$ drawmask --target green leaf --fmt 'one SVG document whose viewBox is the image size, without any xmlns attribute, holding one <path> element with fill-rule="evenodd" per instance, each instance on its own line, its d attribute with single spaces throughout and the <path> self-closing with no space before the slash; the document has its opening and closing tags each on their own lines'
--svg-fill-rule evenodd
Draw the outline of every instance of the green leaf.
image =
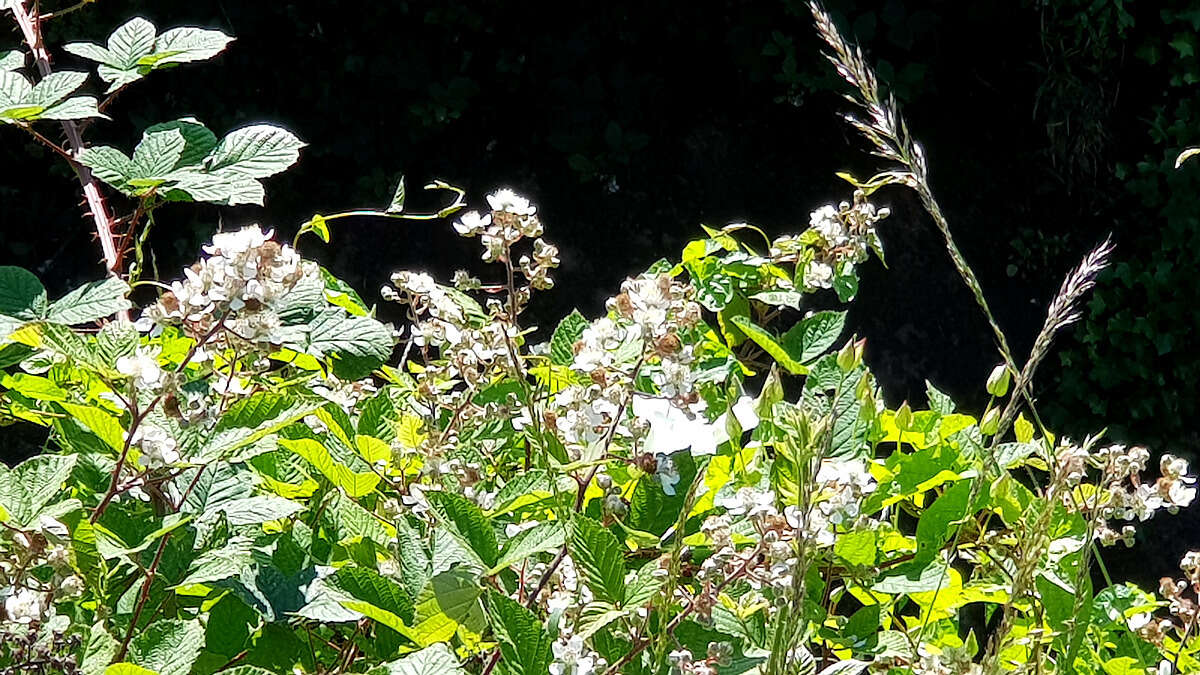
<svg viewBox="0 0 1200 675">
<path fill-rule="evenodd" d="M 572 522 L 568 546 L 574 562 L 583 574 L 585 581 L 597 599 L 620 606 L 624 598 L 625 570 L 622 545 L 615 535 L 598 522 L 584 516 L 576 516 Z"/>
<path fill-rule="evenodd" d="M 386 548 L 394 535 L 394 530 L 390 531 L 375 515 L 365 509 L 352 499 L 339 492 L 325 509 L 325 527 L 330 530 L 336 543 L 344 545 L 360 539 L 368 539 Z"/>
<path fill-rule="evenodd" d="M 279 439 L 279 446 L 296 454 L 307 461 L 337 487 L 345 491 L 348 496 L 357 498 L 372 492 L 381 480 L 380 476 L 373 471 L 358 473 L 336 460 L 329 451 L 317 440 L 304 438 L 295 440 Z"/>
<path fill-rule="evenodd" d="M 945 565 L 939 561 L 925 562 L 914 560 L 908 563 L 895 567 L 886 575 L 879 578 L 871 587 L 872 591 L 889 594 L 912 593 L 925 592 L 937 590 L 945 581 L 947 577 Z"/>
<path fill-rule="evenodd" d="M 331 579 L 331 585 L 355 599 L 353 600 L 340 599 L 340 604 L 347 608 L 361 613 L 400 633 L 407 633 L 414 618 L 414 601 L 401 586 L 372 570 L 354 566 L 340 568 Z"/>
<path fill-rule="evenodd" d="M 184 147 L 176 163 L 171 169 L 187 166 L 195 166 L 201 164 L 203 160 L 217 146 L 217 139 L 214 133 L 194 118 L 187 117 L 169 122 L 152 125 L 143 132 L 143 143 L 147 137 L 164 132 L 177 132 L 184 138 Z"/>
<path fill-rule="evenodd" d="M 180 512 L 197 515 L 231 501 L 248 497 L 252 494 L 254 483 L 254 476 L 252 472 L 238 465 L 222 462 L 214 462 L 203 467 L 186 471 L 177 479 L 177 485 L 182 485 L 185 491 L 190 484 L 191 488 L 180 507 Z M 199 471 L 200 475 L 196 477 L 194 471 Z"/>
<path fill-rule="evenodd" d="M 113 450 L 118 453 L 124 449 L 124 436 L 125 430 L 118 419 L 99 407 L 67 403 L 61 403 L 62 408 L 72 417 L 70 419 L 88 429 Z"/>
<path fill-rule="evenodd" d="M 139 59 L 153 51 L 157 30 L 154 24 L 142 17 L 135 17 L 113 31 L 108 40 L 108 46 L 104 63 L 114 67 L 128 69 L 137 65 Z"/>
<path fill-rule="evenodd" d="M 428 491 L 426 496 L 441 520 L 447 524 L 450 532 L 478 556 L 486 569 L 496 566 L 499 555 L 498 542 L 490 520 L 476 504 L 459 495 L 443 491 Z"/>
<path fill-rule="evenodd" d="M 150 71 L 175 64 L 208 59 L 220 52 L 233 39 L 218 31 L 187 27 L 170 30 L 156 37 L 156 27 L 145 18 L 136 17 L 114 31 L 108 40 L 108 49 L 92 43 L 71 43 L 64 46 L 65 50 L 76 55 L 99 63 L 98 74 L 109 86 L 106 93 L 110 93 L 123 86 L 140 79 Z"/>
<path fill-rule="evenodd" d="M 217 513 L 224 513 L 230 525 L 244 525 L 259 524 L 288 517 L 305 509 L 302 505 L 296 502 L 276 496 L 256 496 L 251 497 L 228 500 L 211 507 L 203 513 L 202 520 L 209 520 L 216 517 Z"/>
<path fill-rule="evenodd" d="M 107 146 L 93 146 L 82 151 L 79 156 L 80 163 L 90 168 L 95 176 L 109 185 L 127 194 L 132 194 L 128 187 L 128 180 L 134 176 L 130 158 L 121 151 L 115 148 Z"/>
<path fill-rule="evenodd" d="M 808 368 L 790 354 L 769 332 L 753 323 L 747 316 L 730 316 L 730 321 L 741 330 L 773 358 L 781 366 L 789 372 L 795 375 L 802 375 L 808 373 Z"/>
<path fill-rule="evenodd" d="M 574 359 L 574 344 L 578 341 L 589 324 L 586 318 L 577 310 L 573 311 L 559 323 L 552 336 L 550 343 L 550 350 L 551 362 L 555 365 L 570 366 Z"/>
<path fill-rule="evenodd" d="M 369 672 L 370 675 L 466 675 L 459 662 L 446 644 L 438 643 L 416 652 L 396 661 L 382 665 Z"/>
<path fill-rule="evenodd" d="M 782 337 L 781 342 L 783 347 L 792 358 L 803 363 L 809 363 L 824 354 L 837 340 L 843 330 L 846 312 L 822 311 L 805 318 L 790 329 Z"/>
<path fill-rule="evenodd" d="M 855 530 L 838 536 L 835 542 L 834 549 L 835 554 L 850 564 L 860 566 L 873 565 L 876 559 L 877 549 L 877 534 L 870 530 Z"/>
<path fill-rule="evenodd" d="M 57 120 L 73 120 L 91 118 L 107 118 L 98 111 L 98 101 L 92 96 L 80 96 L 70 98 L 47 108 L 38 115 L 38 119 Z"/>
<path fill-rule="evenodd" d="M 575 634 L 586 640 L 609 624 L 625 616 L 628 612 L 623 609 L 618 609 L 607 603 L 594 602 L 587 605 L 581 610 Z"/>
<path fill-rule="evenodd" d="M 533 527 L 520 532 L 507 541 L 494 568 L 488 572 L 489 577 L 536 554 L 555 550 L 561 547 L 565 541 L 565 531 L 561 524 L 551 521 L 539 523 Z"/>
<path fill-rule="evenodd" d="M 24 269 L 12 266 L 0 266 L 0 314 L 23 320 L 36 320 L 42 318 L 46 310 L 47 302 L 46 290 L 36 276 Z"/>
<path fill-rule="evenodd" d="M 820 671 L 819 675 L 858 675 L 864 672 L 870 664 L 869 662 L 853 659 L 848 659 L 831 664 Z"/>
<path fill-rule="evenodd" d="M 935 411 L 942 415 L 950 415 L 955 411 L 956 407 L 952 397 L 936 388 L 930 381 L 925 380 L 928 404 L 930 409 Z"/>
<path fill-rule="evenodd" d="M 11 526 L 24 527 L 34 522 L 45 507 L 59 492 L 76 464 L 77 455 L 39 455 L 26 460 L 10 470 L 0 463 L 0 506 L 8 512 Z"/>
<path fill-rule="evenodd" d="M 126 662 L 123 662 L 109 665 L 104 671 L 104 675 L 159 675 L 156 671 Z"/>
<path fill-rule="evenodd" d="M 72 92 L 80 87 L 87 79 L 87 72 L 60 71 L 50 73 L 35 85 L 22 103 L 44 108 L 48 108 L 65 98 Z"/>
<path fill-rule="evenodd" d="M 141 140 L 135 148 L 132 156 L 130 169 L 134 177 L 142 179 L 161 179 L 169 174 L 179 163 L 186 146 L 186 141 L 181 131 L 176 128 L 144 132 Z"/>
<path fill-rule="evenodd" d="M 133 662 L 143 667 L 153 669 L 161 675 L 189 675 L 204 642 L 204 628 L 196 621 L 186 621 L 175 619 L 162 619 L 139 631 L 130 646 L 129 653 Z"/>
<path fill-rule="evenodd" d="M 478 606 L 478 599 L 482 591 L 471 572 L 460 568 L 456 568 L 437 575 L 430 580 L 418 596 L 415 608 L 414 625 L 407 635 L 423 647 L 439 642 L 449 641 L 457 632 L 459 627 Z"/>
<path fill-rule="evenodd" d="M 18 50 L 13 50 L 0 53 L 0 72 L 7 72 L 23 68 L 25 64 L 25 54 Z"/>
<path fill-rule="evenodd" d="M 296 162 L 301 148 L 305 146 L 295 135 L 283 128 L 271 125 L 261 124 L 241 128 L 227 134 L 217 145 L 205 160 L 206 169 L 212 174 L 219 171 L 251 178 L 265 178 L 281 172 Z"/>
<path fill-rule="evenodd" d="M 209 59 L 217 55 L 234 39 L 217 30 L 202 29 L 197 27 L 180 27 L 163 32 L 155 41 L 155 52 L 152 56 L 152 65 L 156 68 L 171 64 L 194 62 Z M 139 62 L 146 66 L 148 58 L 144 57 Z"/>
<path fill-rule="evenodd" d="M 488 612 L 493 630 L 500 643 L 502 659 L 510 671 L 518 675 L 545 675 L 552 661 L 552 640 L 533 613 L 510 598 L 490 589 L 487 596 Z"/>
<path fill-rule="evenodd" d="M 353 316 L 339 308 L 326 308 L 313 319 L 309 327 L 308 344 L 296 349 L 321 358 L 335 358 L 335 364 L 343 362 L 354 371 L 355 376 L 344 379 L 359 379 L 387 361 L 391 356 L 394 346 L 391 333 L 386 326 L 372 318 L 364 316 Z"/>
<path fill-rule="evenodd" d="M 804 301 L 804 293 L 797 291 L 764 291 L 750 295 L 750 299 L 756 300 L 774 306 L 784 306 L 799 310 Z"/>
<path fill-rule="evenodd" d="M 204 462 L 231 455 L 237 450 L 249 445 L 310 414 L 323 405 L 323 401 L 308 400 L 271 392 L 260 392 L 235 402 L 219 420 L 198 453 L 198 460 Z"/>
<path fill-rule="evenodd" d="M 390 203 L 386 210 L 387 213 L 394 213 L 398 214 L 404 212 L 406 193 L 404 176 L 401 176 Z M 324 238 L 328 244 L 328 234 Z"/>
<path fill-rule="evenodd" d="M 105 673 L 106 666 L 111 663 L 119 647 L 119 642 L 105 630 L 103 622 L 97 622 L 90 628 L 80 664 L 81 675 L 101 675 Z"/>
<path fill-rule="evenodd" d="M 833 281 L 833 287 L 838 297 L 841 302 L 849 302 L 853 300 L 857 293 L 859 285 L 859 280 L 852 263 L 845 262 L 839 265 Z"/>
<path fill-rule="evenodd" d="M 220 671 L 221 675 L 275 675 L 270 671 L 256 666 L 248 665 L 241 665 L 226 669 Z"/>
<path fill-rule="evenodd" d="M 265 188 L 259 180 L 228 172 L 202 173 L 189 169 L 174 172 L 170 177 L 174 181 L 164 195 L 171 201 L 198 201 L 230 206 L 247 204 L 252 205 L 262 205 L 265 197 Z"/>
<path fill-rule="evenodd" d="M 919 547 L 932 551 L 937 549 L 948 540 L 956 529 L 955 525 L 975 510 L 968 507 L 968 499 L 972 491 L 973 480 L 961 480 L 951 486 L 926 509 L 919 520 L 916 533 Z M 976 494 L 976 504 L 980 503 L 981 499 L 986 499 L 988 490 L 986 486 Z"/>
<path fill-rule="evenodd" d="M 130 289 L 125 282 L 115 277 L 111 277 L 104 280 L 86 284 L 72 291 L 49 306 L 45 320 L 68 325 L 75 325 L 92 322 L 131 308 L 130 302 L 125 298 Z"/>
</svg>

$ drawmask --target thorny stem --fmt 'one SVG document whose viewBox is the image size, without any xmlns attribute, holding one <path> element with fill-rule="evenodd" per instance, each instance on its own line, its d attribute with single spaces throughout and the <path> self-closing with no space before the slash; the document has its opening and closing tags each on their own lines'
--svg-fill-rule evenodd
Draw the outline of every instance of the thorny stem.
<svg viewBox="0 0 1200 675">
<path fill-rule="evenodd" d="M 32 128 L 32 126 L 23 123 L 20 128 L 27 132 L 37 141 L 70 163 L 74 168 L 78 163 L 74 157 L 60 146 Z"/>
<path fill-rule="evenodd" d="M 169 531 L 161 539 L 154 558 L 146 573 L 146 578 L 140 590 L 138 601 L 131 618 L 129 627 L 118 651 L 111 663 L 117 663 L 123 660 L 137 626 L 138 621 L 150 594 L 150 590 L 167 544 L 171 536 Z"/>
<path fill-rule="evenodd" d="M 83 8 L 87 5 L 95 2 L 97 0 L 81 0 L 80 2 L 60 10 L 40 15 L 38 19 L 40 21 L 45 21 L 53 18 L 57 18 L 66 15 Z"/>
<path fill-rule="evenodd" d="M 98 181 L 88 168 L 73 160 L 71 164 L 77 175 L 103 252 L 106 268 L 110 275 L 119 276 L 121 269 L 121 263 L 115 243 L 114 222 L 101 193 Z M 20 29 L 26 44 L 34 56 L 38 71 L 43 78 L 51 74 L 50 55 L 43 42 L 40 23 L 42 18 L 32 15 L 27 8 L 25 0 L 18 0 L 11 8 L 16 22 Z M 73 121 L 64 119 L 61 123 L 67 138 L 71 156 L 76 157 L 84 150 L 84 144 L 78 125 Z M 118 314 L 122 320 L 129 320 L 129 311 L 123 310 Z"/>
</svg>

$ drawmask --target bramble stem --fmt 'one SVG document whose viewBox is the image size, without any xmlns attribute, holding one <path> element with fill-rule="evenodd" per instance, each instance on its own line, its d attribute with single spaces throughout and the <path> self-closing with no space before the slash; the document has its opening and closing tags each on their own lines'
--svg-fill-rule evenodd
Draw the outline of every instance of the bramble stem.
<svg viewBox="0 0 1200 675">
<path fill-rule="evenodd" d="M 67 138 L 71 159 L 71 164 L 77 175 L 103 252 L 106 269 L 110 275 L 119 276 L 121 271 L 121 263 L 114 234 L 114 219 L 109 212 L 97 180 L 88 167 L 81 165 L 75 160 L 85 147 L 78 124 L 71 120 L 63 120 L 61 124 Z M 34 57 L 38 71 L 43 78 L 51 74 L 50 55 L 43 42 L 40 24 L 42 17 L 36 17 L 26 8 L 26 3 L 22 0 L 12 6 L 13 15 L 26 43 Z M 126 309 L 120 313 L 121 319 L 128 320 L 130 315 Z"/>
</svg>

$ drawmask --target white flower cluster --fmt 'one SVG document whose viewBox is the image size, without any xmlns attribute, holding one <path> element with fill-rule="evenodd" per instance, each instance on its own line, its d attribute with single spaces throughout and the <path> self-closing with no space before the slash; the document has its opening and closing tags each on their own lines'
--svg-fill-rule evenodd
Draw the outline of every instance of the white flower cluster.
<svg viewBox="0 0 1200 675">
<path fill-rule="evenodd" d="M 553 660 L 549 667 L 549 675 L 597 675 L 605 671 L 607 664 L 606 660 L 586 646 L 584 637 L 563 631 L 552 645 Z"/>
<path fill-rule="evenodd" d="M 661 352 L 671 353 L 678 350 L 679 344 L 675 335 L 680 329 L 694 326 L 701 318 L 699 303 L 694 302 L 695 290 L 690 284 L 683 283 L 668 275 L 662 274 L 657 276 L 647 275 L 626 280 L 622 285 L 620 294 L 608 301 L 607 305 L 610 312 L 633 323 L 640 331 L 643 338 Z"/>
<path fill-rule="evenodd" d="M 151 423 L 143 422 L 135 430 L 130 445 L 139 450 L 138 462 L 143 469 L 150 470 L 163 468 L 171 465 L 179 461 L 181 457 L 178 451 L 176 440 L 164 429 Z"/>
<path fill-rule="evenodd" d="M 816 504 L 809 525 L 809 532 L 815 536 L 819 545 L 832 546 L 835 538 L 835 528 L 841 526 L 849 528 L 857 524 L 861 515 L 861 504 L 864 498 L 875 490 L 876 483 L 864 460 L 828 460 L 823 462 L 815 478 L 818 489 L 814 497 Z"/>
<path fill-rule="evenodd" d="M 692 300 L 694 289 L 665 275 L 626 279 L 619 295 L 607 301 L 611 316 L 602 317 L 584 329 L 573 347 L 572 369 L 582 373 L 592 381 L 589 385 L 572 384 L 559 393 L 547 415 L 548 423 L 560 432 L 560 439 L 575 458 L 581 457 L 588 448 L 615 437 L 641 439 L 649 430 L 649 424 L 630 416 L 635 376 L 648 373 L 662 396 L 679 405 L 686 407 L 697 402 L 691 365 L 692 347 L 683 345 L 678 333 L 695 325 L 700 319 L 700 306 Z M 679 478 L 671 461 L 665 458 L 647 471 L 657 473 L 665 488 L 671 490 Z M 689 409 L 686 414 L 694 418 L 696 413 Z"/>
<path fill-rule="evenodd" d="M 877 208 L 868 201 L 863 190 L 855 190 L 852 202 L 841 202 L 838 206 L 826 205 L 810 213 L 810 230 L 802 235 L 783 237 L 772 243 L 771 252 L 773 257 L 787 256 L 805 248 L 810 243 L 813 256 L 804 267 L 802 282 L 806 290 L 830 289 L 839 266 L 851 266 L 866 260 L 870 249 L 880 247 L 876 223 L 891 214 L 888 208 Z"/>
<path fill-rule="evenodd" d="M 136 386 L 140 389 L 152 391 L 158 391 L 164 383 L 164 374 L 157 362 L 157 351 L 146 347 L 138 347 L 134 356 L 120 356 L 116 362 L 117 371 L 123 375 L 133 378 Z"/>
<path fill-rule="evenodd" d="M 729 642 L 709 642 L 704 659 L 696 659 L 691 652 L 685 649 L 674 650 L 668 654 L 669 671 L 670 675 L 717 675 L 720 671 L 720 667 L 732 664 L 733 648 Z"/>
<path fill-rule="evenodd" d="M 571 555 L 565 555 L 550 577 L 543 592 L 538 596 L 538 605 L 546 612 L 552 614 L 557 613 L 565 618 L 560 621 L 560 625 L 572 625 L 582 607 L 592 602 L 594 597 L 589 588 L 580 581 L 579 573 Z M 530 590 L 537 587 L 548 567 L 548 563 L 538 562 L 524 568 L 521 573 L 522 581 L 520 587 Z"/>
<path fill-rule="evenodd" d="M 1064 439 L 1055 452 L 1055 471 L 1054 494 L 1069 508 L 1098 508 L 1098 523 L 1095 536 L 1104 545 L 1110 546 L 1123 541 L 1128 547 L 1134 544 L 1136 532 L 1132 525 L 1122 525 L 1119 530 L 1111 521 L 1118 520 L 1145 522 L 1162 509 L 1172 513 L 1191 504 L 1197 496 L 1196 476 L 1190 475 L 1187 460 L 1168 454 L 1163 455 L 1159 463 L 1160 477 L 1153 483 L 1143 482 L 1141 474 L 1146 469 L 1151 454 L 1140 446 L 1128 447 L 1122 444 L 1109 445 L 1093 452 Z M 1098 495 L 1095 499 L 1075 500 L 1071 492 L 1086 478 L 1090 468 L 1099 469 Z"/>
<path fill-rule="evenodd" d="M 698 580 L 711 585 L 740 573 L 753 591 L 771 588 L 776 598 L 782 597 L 792 587 L 798 559 L 798 536 L 821 547 L 833 546 L 838 530 L 872 526 L 862 521 L 861 502 L 877 486 L 863 460 L 827 460 L 822 464 L 815 479 L 807 516 L 794 504 L 779 510 L 774 490 L 743 487 L 731 495 L 716 498 L 715 505 L 725 509 L 725 514 L 710 515 L 701 525 L 701 531 L 708 539 L 713 552 L 701 565 Z M 733 535 L 735 520 L 746 518 L 760 537 L 762 556 L 748 556 L 735 545 Z"/>
<path fill-rule="evenodd" d="M 1164 647 L 1171 630 L 1176 632 L 1175 640 L 1179 641 L 1179 634 L 1183 634 L 1185 639 L 1195 621 L 1199 618 L 1200 606 L 1197 601 L 1200 590 L 1200 551 L 1189 551 L 1182 558 L 1179 565 L 1185 576 L 1181 579 L 1166 577 L 1160 579 L 1158 593 L 1167 603 L 1167 609 L 1171 617 L 1156 617 L 1152 612 L 1142 612 L 1126 619 L 1128 627 L 1146 640 L 1160 647 Z M 1161 671 L 1169 674 L 1175 672 L 1171 669 Z"/>
<path fill-rule="evenodd" d="M 553 288 L 553 281 L 549 276 L 550 271 L 560 264 L 558 249 L 540 238 L 543 233 L 543 227 L 537 215 L 536 207 L 526 198 L 508 189 L 503 189 L 486 197 L 492 211 L 484 215 L 474 211 L 465 212 L 453 226 L 461 236 L 472 237 L 479 236 L 484 249 L 482 259 L 487 262 L 501 262 L 512 266 L 513 247 L 524 239 L 534 239 L 531 254 L 522 254 L 516 261 L 515 269 L 519 270 L 528 283 L 527 287 L 516 289 L 518 309 L 528 301 L 530 289 L 543 290 Z"/>
<path fill-rule="evenodd" d="M 46 621 L 55 614 L 53 599 L 73 599 L 83 593 L 84 581 L 73 572 L 68 548 L 69 532 L 64 524 L 52 518 L 42 516 L 37 523 L 27 529 L 5 529 L 0 537 L 0 604 L 3 608 L 3 614 L 0 618 L 0 635 L 21 631 L 21 627 L 39 624 Z M 33 572 L 40 569 L 47 570 L 46 574 Z"/>
<path fill-rule="evenodd" d="M 204 338 L 223 320 L 225 330 L 212 337 L 219 342 L 230 336 L 251 344 L 268 345 L 279 328 L 279 319 L 270 305 L 287 293 L 306 275 L 320 274 L 317 265 L 303 262 L 291 246 L 273 241 L 273 231 L 262 231 L 256 224 L 236 232 L 218 233 L 203 249 L 209 256 L 184 270 L 184 279 L 172 283 L 170 291 L 163 294 L 155 304 L 146 309 L 138 326 L 147 330 L 154 324 L 181 324 L 192 337 Z"/>
</svg>

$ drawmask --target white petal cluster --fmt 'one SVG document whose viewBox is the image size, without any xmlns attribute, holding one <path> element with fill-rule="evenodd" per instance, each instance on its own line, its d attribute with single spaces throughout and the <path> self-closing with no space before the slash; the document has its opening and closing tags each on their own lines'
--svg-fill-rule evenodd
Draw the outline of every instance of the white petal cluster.
<svg viewBox="0 0 1200 675">
<path fill-rule="evenodd" d="M 219 233 L 203 249 L 209 256 L 184 270 L 184 279 L 171 283 L 171 289 L 144 313 L 142 323 L 181 324 L 194 337 L 206 336 L 223 319 L 228 330 L 222 333 L 250 343 L 267 344 L 279 328 L 280 320 L 269 307 L 287 293 L 306 275 L 320 274 L 315 264 L 305 263 L 291 247 L 272 240 L 273 231 L 262 231 L 256 224 L 235 232 Z"/>
<path fill-rule="evenodd" d="M 158 426 L 143 422 L 134 432 L 131 445 L 140 451 L 139 463 L 142 468 L 151 470 L 167 467 L 179 461 L 181 457 L 177 449 L 177 442 L 167 431 Z"/>
<path fill-rule="evenodd" d="M 875 224 L 890 214 L 887 208 L 878 209 L 866 199 L 865 193 L 861 190 L 855 190 L 852 202 L 843 202 L 838 205 L 825 205 L 810 213 L 810 232 L 815 240 L 811 248 L 812 256 L 803 267 L 802 282 L 806 290 L 826 289 L 832 287 L 834 278 L 840 267 L 851 266 L 866 260 L 870 249 L 879 247 L 879 239 Z M 802 247 L 806 238 L 802 237 L 785 237 L 773 243 L 771 255 L 780 256 Z"/>
<path fill-rule="evenodd" d="M 596 675 L 603 672 L 607 664 L 605 660 L 585 645 L 584 638 L 578 635 L 568 634 L 564 630 L 552 645 L 553 660 L 549 667 L 550 675 Z"/>
<path fill-rule="evenodd" d="M 26 588 L 20 588 L 6 598 L 4 605 L 5 613 L 7 620 L 21 624 L 27 624 L 35 622 L 39 622 L 43 619 L 47 609 L 46 594 Z"/>
<path fill-rule="evenodd" d="M 115 364 L 118 372 L 125 376 L 133 378 L 136 386 L 140 389 L 157 391 L 163 383 L 163 372 L 157 362 L 156 353 L 147 347 L 139 347 L 133 356 L 123 356 L 118 358 Z"/>
<path fill-rule="evenodd" d="M 664 274 L 656 276 L 644 276 L 626 280 L 622 285 L 620 294 L 607 302 L 611 312 L 632 322 L 642 332 L 643 338 L 649 341 L 659 340 L 683 327 L 694 325 L 700 318 L 700 307 L 693 299 L 695 292 L 693 287 Z"/>
<path fill-rule="evenodd" d="M 1118 525 L 1114 520 L 1144 522 L 1163 510 L 1173 513 L 1190 505 L 1197 496 L 1196 475 L 1190 475 L 1188 461 L 1170 454 L 1163 454 L 1159 464 L 1160 477 L 1154 482 L 1146 482 L 1141 475 L 1146 469 L 1150 458 L 1150 452 L 1143 447 L 1114 444 L 1092 451 L 1085 442 L 1082 447 L 1064 438 L 1055 452 L 1055 482 L 1051 489 L 1064 506 L 1074 509 L 1099 509 L 1095 536 L 1102 544 L 1111 546 L 1121 541 L 1128 546 L 1134 545 L 1136 532 L 1133 525 Z M 1099 472 L 1097 497 L 1087 500 L 1074 499 L 1072 490 L 1084 480 L 1090 471 Z"/>
</svg>

